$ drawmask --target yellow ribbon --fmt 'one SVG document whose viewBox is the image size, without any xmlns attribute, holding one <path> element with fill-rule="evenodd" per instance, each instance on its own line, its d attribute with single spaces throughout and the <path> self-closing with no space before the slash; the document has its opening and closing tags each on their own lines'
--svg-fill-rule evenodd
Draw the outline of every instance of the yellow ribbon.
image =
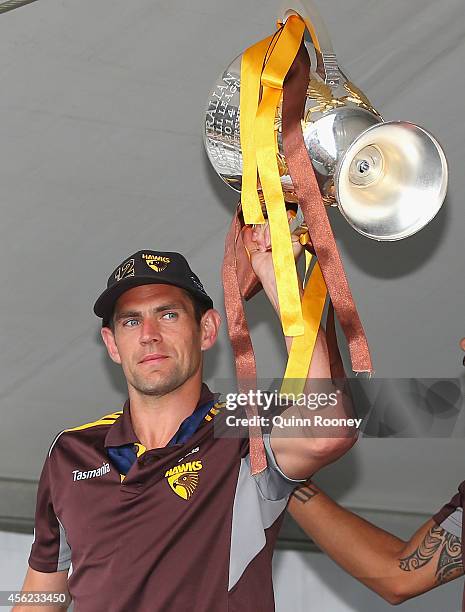
<svg viewBox="0 0 465 612">
<path fill-rule="evenodd" d="M 285 336 L 294 336 L 281 389 L 282 393 L 296 393 L 303 392 L 314 350 L 327 295 L 327 290 L 318 261 L 314 267 L 305 288 L 301 304 L 298 281 L 277 159 L 278 145 L 275 118 L 281 98 L 284 79 L 299 49 L 306 25 L 310 32 L 315 45 L 319 48 L 318 38 L 312 24 L 306 23 L 296 14 L 288 18 L 275 35 L 258 42 L 244 52 L 241 65 L 241 80 L 240 105 L 241 111 L 240 130 L 243 164 L 241 201 L 245 224 L 259 224 L 265 222 L 257 190 L 257 171 L 264 197 L 270 229 L 272 253 L 282 325 Z M 306 250 L 306 275 L 313 256 Z M 308 234 L 299 238 L 302 245 L 308 241 Z"/>
<path fill-rule="evenodd" d="M 254 135 L 254 124 L 259 101 L 261 71 L 274 36 L 270 36 L 250 47 L 243 54 L 241 64 L 240 111 L 240 135 L 243 167 L 242 176 L 241 199 L 242 208 L 245 224 L 260 224 L 265 223 L 257 191 L 257 166 Z"/>
<path fill-rule="evenodd" d="M 289 353 L 287 365 L 280 391 L 282 393 L 292 393 L 296 395 L 303 393 L 314 350 L 327 295 L 327 288 L 318 262 L 316 261 L 309 279 L 305 287 L 302 302 L 302 307 L 304 322 L 304 335 L 293 338 Z M 306 269 L 307 271 L 312 257 L 306 250 Z"/>
<path fill-rule="evenodd" d="M 304 326 L 297 275 L 276 154 L 277 148 L 274 126 L 276 113 L 282 94 L 283 81 L 300 47 L 305 27 L 304 23 L 298 16 L 290 16 L 282 29 L 274 47 L 269 56 L 261 77 L 262 95 L 255 121 L 255 142 L 257 166 L 269 221 L 273 262 L 283 331 L 286 336 L 298 336 L 304 334 Z"/>
</svg>

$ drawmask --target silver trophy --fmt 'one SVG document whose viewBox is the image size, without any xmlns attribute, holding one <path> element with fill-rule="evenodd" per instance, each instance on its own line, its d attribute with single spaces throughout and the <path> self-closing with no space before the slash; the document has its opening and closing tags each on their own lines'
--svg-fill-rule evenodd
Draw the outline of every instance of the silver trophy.
<svg viewBox="0 0 465 612">
<path fill-rule="evenodd" d="M 364 93 L 347 78 L 339 66 L 326 28 L 314 5 L 306 0 L 298 0 L 282 9 L 280 17 L 283 22 L 292 14 L 299 14 L 304 20 L 312 37 L 305 44 L 312 65 L 302 127 L 306 147 L 314 168 L 324 203 L 330 206 L 337 206 L 350 225 L 364 236 L 380 241 L 393 241 L 408 237 L 419 231 L 434 218 L 443 203 L 447 189 L 448 173 L 445 155 L 437 140 L 423 128 L 409 122 L 399 121 L 385 122 Z M 241 56 L 238 56 L 220 76 L 210 94 L 205 121 L 205 147 L 211 163 L 221 178 L 236 191 L 241 192 L 242 161 L 239 120 Z M 279 107 L 275 123 L 278 139 L 278 164 L 285 201 L 297 202 L 283 153 L 281 131 L 281 111 Z M 290 230 L 296 229 L 303 219 L 299 210 Z"/>
</svg>

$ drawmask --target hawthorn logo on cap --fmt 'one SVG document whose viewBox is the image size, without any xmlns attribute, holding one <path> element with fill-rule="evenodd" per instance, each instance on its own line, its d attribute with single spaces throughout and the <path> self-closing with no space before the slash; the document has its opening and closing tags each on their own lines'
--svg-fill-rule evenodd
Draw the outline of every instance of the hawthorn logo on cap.
<svg viewBox="0 0 465 612">
<path fill-rule="evenodd" d="M 203 468 L 202 462 L 198 460 L 177 465 L 166 471 L 165 476 L 171 489 L 180 497 L 185 500 L 191 499 L 190 498 L 197 487 L 199 480 L 199 476 L 198 472 Z"/>
<path fill-rule="evenodd" d="M 149 267 L 153 270 L 157 272 L 161 272 L 166 269 L 166 268 L 171 261 L 169 257 L 157 255 L 147 254 L 143 254 L 142 257 L 146 262 Z"/>
</svg>

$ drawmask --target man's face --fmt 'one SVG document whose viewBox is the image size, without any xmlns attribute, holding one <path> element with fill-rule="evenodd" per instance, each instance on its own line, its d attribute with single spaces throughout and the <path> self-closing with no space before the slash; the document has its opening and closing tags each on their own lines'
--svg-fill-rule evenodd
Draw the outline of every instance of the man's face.
<svg viewBox="0 0 465 612">
<path fill-rule="evenodd" d="M 208 311 L 202 319 L 200 327 L 195 319 L 193 303 L 183 290 L 175 286 L 160 284 L 150 284 L 136 287 L 127 291 L 117 300 L 114 312 L 114 332 L 107 328 L 102 329 L 102 335 L 111 358 L 122 366 L 128 385 L 143 395 L 162 396 L 176 389 L 201 370 L 202 358 L 202 350 L 210 347 L 216 339 L 216 334 L 220 316 L 213 310 Z M 214 318 L 217 324 L 213 338 L 211 324 Z"/>
</svg>

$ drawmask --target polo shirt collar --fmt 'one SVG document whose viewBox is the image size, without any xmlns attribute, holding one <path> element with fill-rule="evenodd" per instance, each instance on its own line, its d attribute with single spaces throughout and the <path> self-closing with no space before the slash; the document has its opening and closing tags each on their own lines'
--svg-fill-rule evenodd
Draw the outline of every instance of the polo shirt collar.
<svg viewBox="0 0 465 612">
<path fill-rule="evenodd" d="M 134 431 L 130 414 L 130 404 L 129 399 L 124 403 L 123 412 L 110 427 L 106 435 L 104 445 L 106 447 L 119 446 L 139 442 L 140 443 Z M 206 403 L 213 401 L 217 401 L 219 394 L 212 393 L 206 384 L 202 383 L 201 391 L 199 400 L 193 412 Z"/>
</svg>

